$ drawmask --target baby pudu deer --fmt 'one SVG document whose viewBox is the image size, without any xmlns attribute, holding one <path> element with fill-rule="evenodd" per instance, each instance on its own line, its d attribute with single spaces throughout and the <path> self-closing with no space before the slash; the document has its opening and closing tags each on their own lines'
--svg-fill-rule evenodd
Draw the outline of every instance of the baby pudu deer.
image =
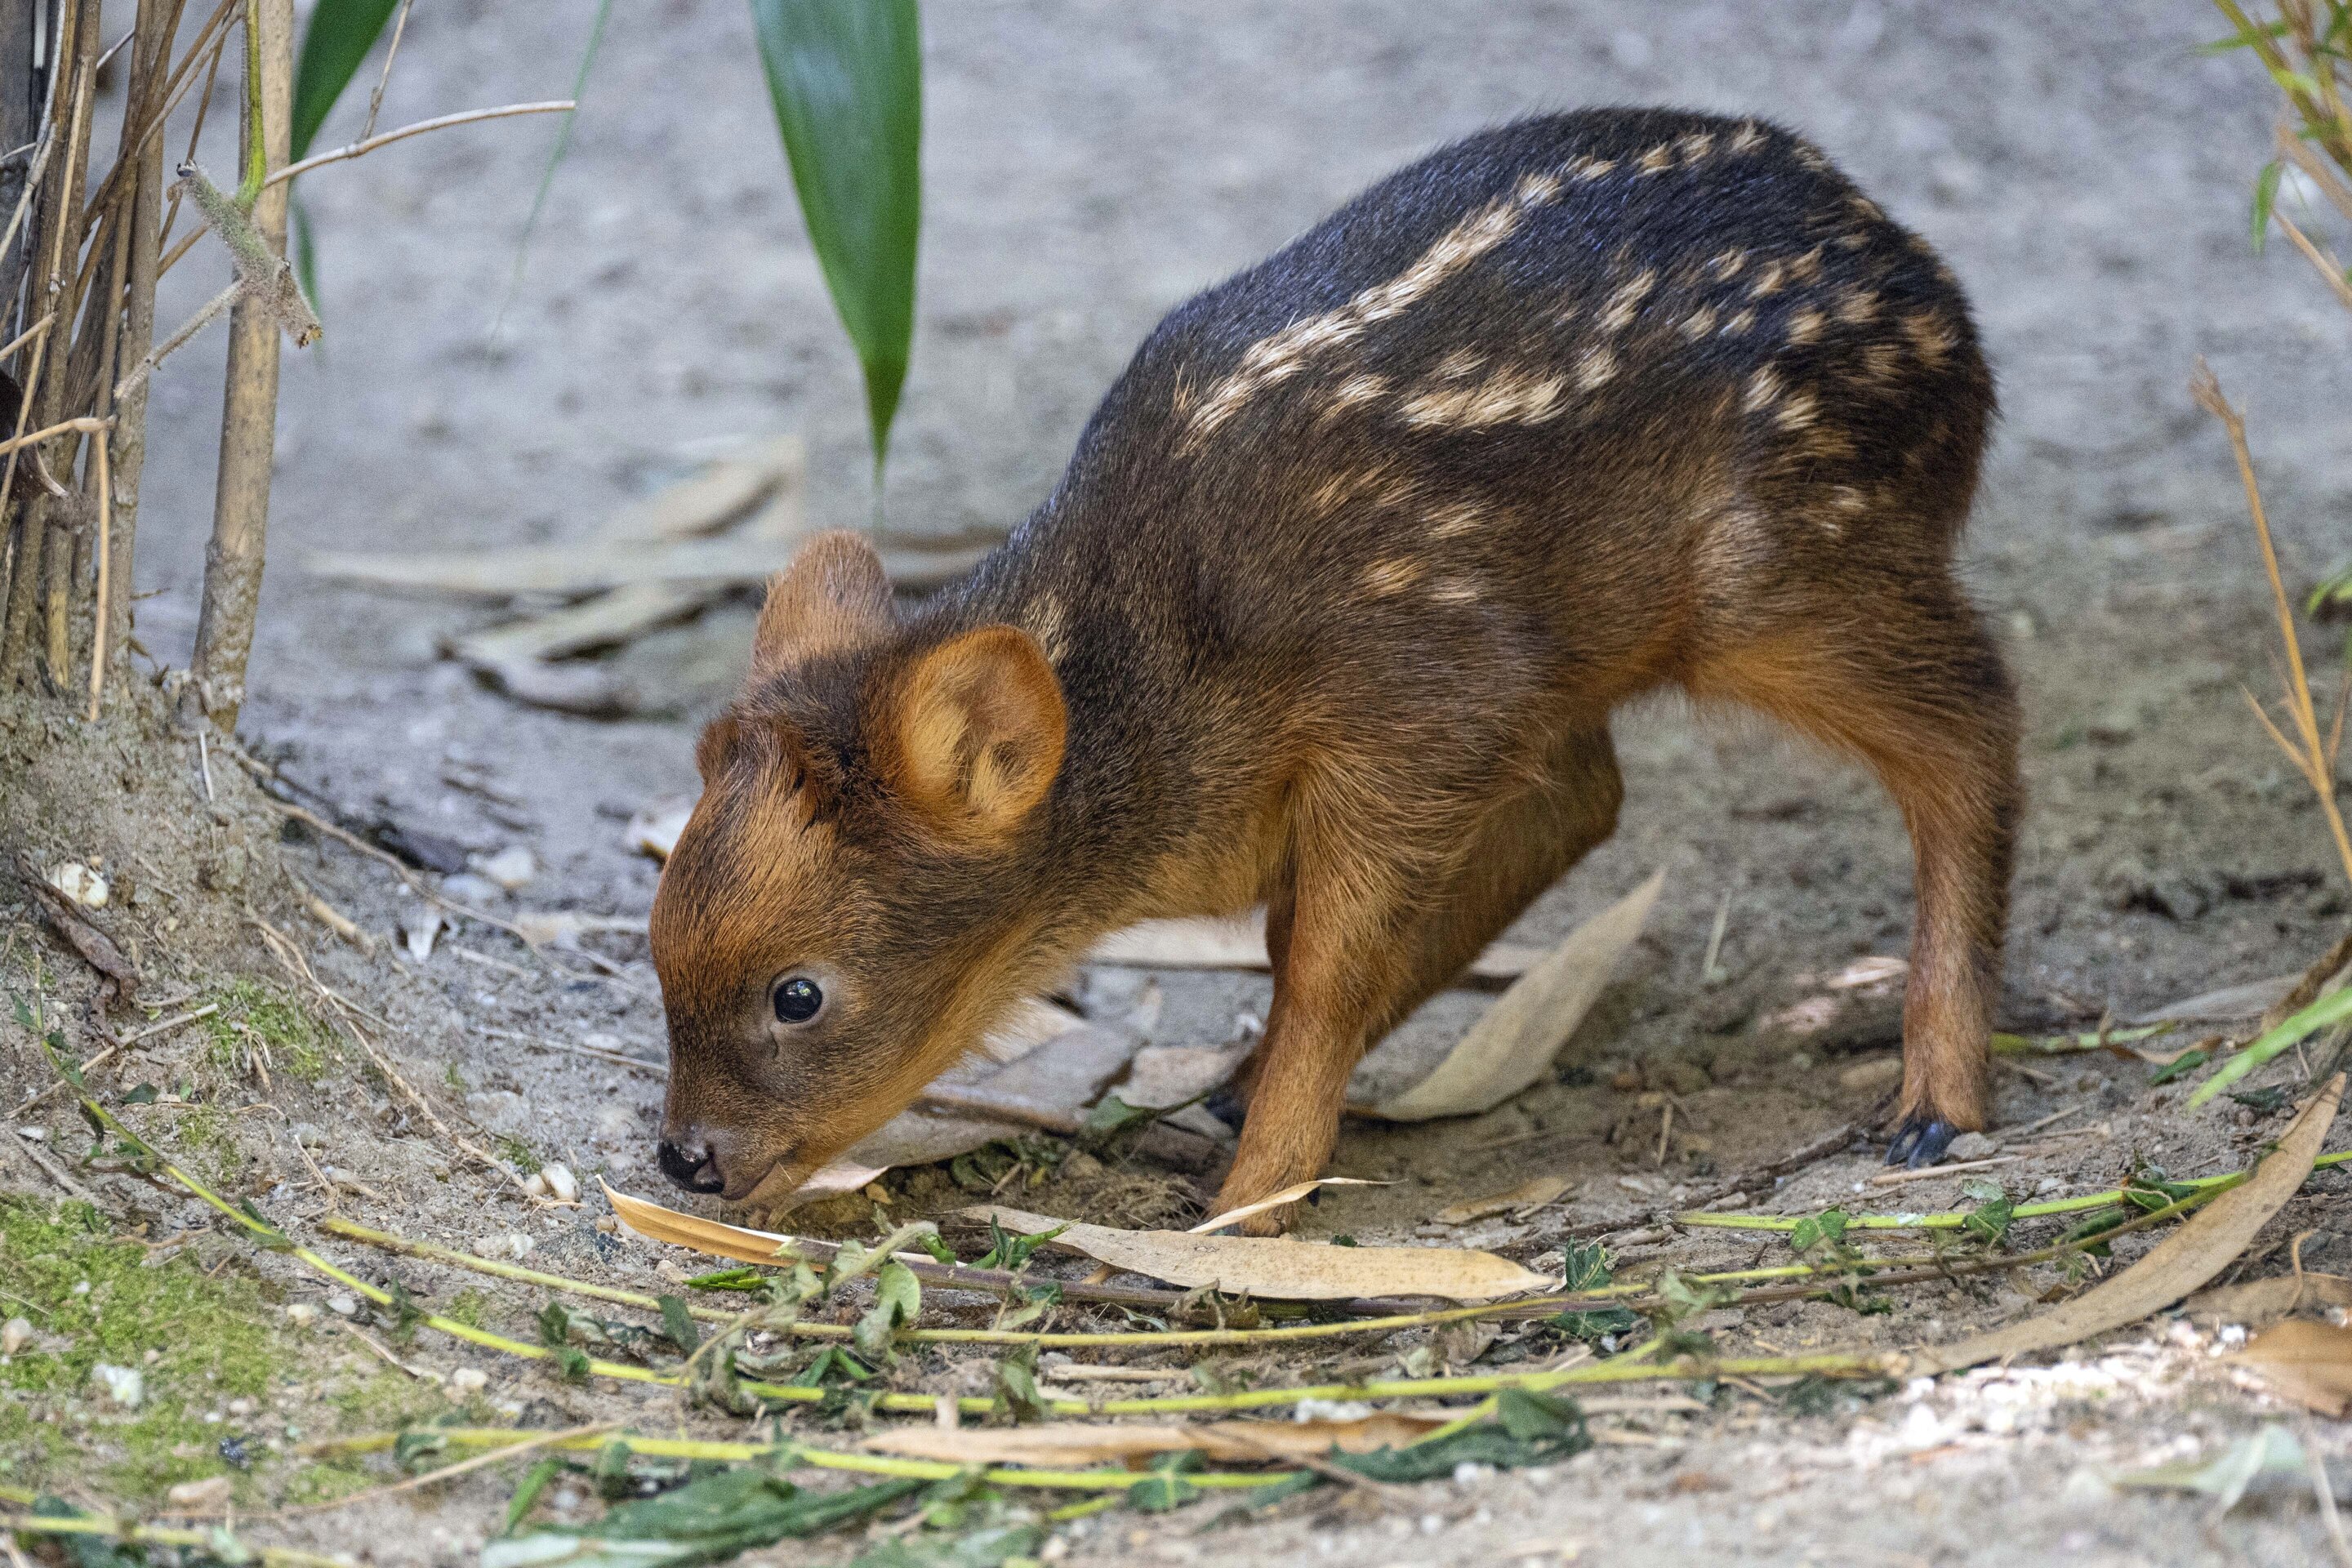
<svg viewBox="0 0 2352 1568">
<path fill-rule="evenodd" d="M 1613 708 L 1663 688 L 1758 709 L 1870 766 L 1898 803 L 1915 847 L 1917 911 L 1906 1007 L 1904 1088 L 1889 1161 L 1932 1162 L 1958 1132 L 1985 1125 L 1988 1048 L 2019 803 L 2014 699 L 2000 657 L 1952 574 L 1995 396 L 1951 271 L 1801 139 L 1765 122 L 1609 110 L 1533 119 L 1460 142 L 1375 185 L 1276 255 L 1180 306 L 1151 333 L 1087 425 L 1059 486 L 969 578 L 902 613 L 868 544 L 845 532 L 814 538 L 770 586 L 744 689 L 697 749 L 705 791 L 662 877 L 650 927 L 673 1053 L 660 1163 L 680 1184 L 764 1207 L 907 1105 L 1021 999 L 1055 985 L 1102 935 L 1144 918 L 1265 910 L 1275 995 L 1221 1209 L 1318 1175 L 1334 1149 L 1346 1083 L 1359 1058 L 1613 830 L 1622 791 L 1608 725 Z"/>
</svg>

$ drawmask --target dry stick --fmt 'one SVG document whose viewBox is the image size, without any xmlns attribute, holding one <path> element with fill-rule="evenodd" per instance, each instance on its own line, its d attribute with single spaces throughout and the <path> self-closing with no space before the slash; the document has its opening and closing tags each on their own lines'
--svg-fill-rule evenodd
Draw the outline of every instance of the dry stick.
<svg viewBox="0 0 2352 1568">
<path fill-rule="evenodd" d="M 571 111 L 577 107 L 573 100 L 527 102 L 453 113 L 417 122 L 311 157 L 275 171 L 264 182 L 265 190 L 320 166 L 360 157 L 379 148 L 418 134 L 466 123 L 523 115 Z"/>
<path fill-rule="evenodd" d="M 79 311 L 81 288 L 73 239 L 78 237 L 79 205 L 87 178 L 101 0 L 83 0 L 83 13 L 77 25 L 77 107 L 61 191 L 64 200 L 54 238 L 48 289 L 60 321 L 52 335 L 64 334 Z M 68 612 L 72 603 L 73 530 L 79 518 L 60 514 L 54 499 L 39 509 L 50 529 L 46 549 L 45 657 L 47 682 L 60 696 L 68 689 L 70 655 Z M 37 417 L 53 424 L 71 406 L 73 357 L 70 344 L 52 357 L 49 380 Z M 37 449 L 32 459 L 41 472 L 46 455 Z M 71 447 L 55 455 L 69 468 Z"/>
<path fill-rule="evenodd" d="M 117 404 L 126 404 L 136 395 L 142 395 L 154 369 L 237 301 L 245 292 L 245 284 L 240 280 L 230 284 L 182 324 L 163 342 L 148 352 L 115 388 L 114 395 Z M 189 236 L 191 241 L 204 231 Z M 150 321 L 152 328 L 152 300 Z"/>
<path fill-rule="evenodd" d="M 208 114 L 209 105 L 220 61 L 225 52 L 227 35 L 225 29 L 211 43 L 204 86 L 198 97 L 198 104 L 183 163 L 191 163 L 194 161 Z M 159 245 L 175 225 L 182 199 L 176 188 L 171 194 L 170 205 L 159 231 Z M 161 264 L 158 272 L 168 272 L 171 265 L 194 242 L 192 236 L 183 241 Z M 196 49 L 204 47 L 200 37 L 199 43 L 192 47 L 188 59 L 193 59 Z M 236 4 L 236 0 L 224 0 L 225 5 Z"/>
<path fill-rule="evenodd" d="M 413 4 L 413 0 L 403 0 L 395 19 L 392 36 L 379 79 L 371 97 L 368 115 L 362 130 L 362 142 L 373 135 L 386 89 Z"/>
<path fill-rule="evenodd" d="M 2302 742 L 2300 748 L 2275 726 L 2260 702 L 2248 691 L 2245 696 L 2267 731 L 2305 776 L 2315 794 L 2334 838 L 2347 881 L 2352 879 L 2352 840 L 2336 803 L 2327 749 L 2322 739 L 2289 600 L 2284 590 L 2271 531 L 2254 472 L 2242 415 L 2227 402 L 2214 375 L 2200 356 L 2189 386 L 2194 399 L 2221 423 L 2229 437 L 2260 545 L 2273 599 L 2290 675 L 2285 704 Z"/>
<path fill-rule="evenodd" d="M 91 664 L 86 721 L 95 724 L 100 715 L 108 650 L 109 608 L 111 604 L 110 552 L 111 507 L 109 450 L 110 440 L 108 433 L 100 429 L 92 443 L 97 474 L 98 525 L 96 546 L 97 567 Z"/>
<path fill-rule="evenodd" d="M 233 308 L 213 526 L 189 682 L 182 695 L 181 717 L 191 723 L 208 718 L 226 733 L 233 733 L 241 703 L 264 566 L 278 385 L 280 317 L 278 302 L 249 290 Z M 248 85 L 247 167 L 285 162 L 289 145 L 292 86 L 292 0 L 259 0 L 252 12 L 262 23 L 248 50 L 248 69 L 258 73 Z M 286 192 L 264 189 L 250 214 L 253 229 L 282 263 L 287 221 Z"/>
<path fill-rule="evenodd" d="M 0 233 L 0 252 L 5 252 L 13 246 L 16 235 L 40 184 L 54 142 L 50 127 L 45 126 L 37 151 L 27 173 L 26 184 L 4 233 Z"/>
<path fill-rule="evenodd" d="M 47 331 L 57 318 L 52 311 L 4 345 L 0 345 L 0 360 L 5 360 L 29 342 Z M 5 244 L 0 244 L 0 251 L 5 251 Z"/>
<path fill-rule="evenodd" d="M 2328 284 L 2341 303 L 2352 309 L 2352 282 L 2347 282 L 2342 268 L 2330 253 L 2307 237 L 2284 213 L 2273 211 L 2271 216 L 2285 233 L 2290 240 Z"/>
<path fill-rule="evenodd" d="M 88 79 L 78 74 L 76 91 L 62 96 L 57 110 L 65 113 L 67 160 L 42 193 L 37 237 L 41 254 L 33 285 L 37 297 L 60 321 L 72 319 L 71 300 L 60 300 L 64 216 L 79 198 L 76 191 Z M 18 550 L 4 623 L 0 627 L 0 686 L 15 681 L 29 638 L 47 539 L 47 500 L 37 495 L 20 514 Z M 45 382 L 41 376 L 49 361 L 49 333 L 44 333 L 22 392 L 19 429 L 27 415 L 42 424 L 53 423 L 62 409 L 62 398 L 52 391 L 60 378 L 53 370 Z M 80 15 L 78 8 L 60 7 L 59 60 Z M 12 453 L 0 497 L 9 494 L 18 461 Z"/>
<path fill-rule="evenodd" d="M 161 146 L 161 132 L 170 115 L 185 97 L 197 60 L 207 58 L 216 64 L 219 49 L 229 35 L 228 23 L 244 0 L 222 0 L 164 83 L 162 101 L 142 121 L 134 142 L 141 153 Z M 132 143 L 126 142 L 116 163 L 84 206 L 81 230 L 85 237 L 111 201 Z M 213 78 L 208 70 L 198 102 L 197 120 L 200 126 L 209 104 Z M 183 5 L 174 0 L 163 33 L 165 43 L 175 33 Z M 160 61 L 163 48 L 159 45 L 157 57 Z M 134 91 L 134 100 L 145 95 Z"/>
</svg>

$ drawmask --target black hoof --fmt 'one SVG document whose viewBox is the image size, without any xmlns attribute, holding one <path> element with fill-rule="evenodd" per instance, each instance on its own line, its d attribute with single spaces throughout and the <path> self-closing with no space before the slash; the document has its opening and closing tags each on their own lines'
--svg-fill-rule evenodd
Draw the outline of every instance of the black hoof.
<svg viewBox="0 0 2352 1568">
<path fill-rule="evenodd" d="M 1906 1118 L 1895 1132 L 1885 1161 L 1886 1166 L 1901 1165 L 1915 1169 L 1937 1163 L 1959 1133 L 1959 1129 L 1939 1119 L 1921 1120 L 1915 1116 Z"/>
</svg>

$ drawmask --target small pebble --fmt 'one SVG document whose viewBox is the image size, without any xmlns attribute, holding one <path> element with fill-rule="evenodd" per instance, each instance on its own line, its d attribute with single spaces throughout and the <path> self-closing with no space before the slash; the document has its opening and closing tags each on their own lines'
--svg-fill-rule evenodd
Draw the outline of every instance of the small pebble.
<svg viewBox="0 0 2352 1568">
<path fill-rule="evenodd" d="M 123 1409 L 136 1409 L 143 1401 L 143 1375 L 138 1369 L 100 1363 L 91 1367 L 90 1380 L 103 1395 Z"/>
<path fill-rule="evenodd" d="M 290 1323 L 298 1327 L 308 1327 L 315 1321 L 318 1310 L 313 1303 L 299 1302 L 289 1305 L 284 1311 Z"/>
<path fill-rule="evenodd" d="M 77 905 L 93 910 L 104 907 L 109 900 L 110 889 L 106 879 L 89 867 L 78 861 L 65 861 L 49 869 L 46 877 L 51 885 Z"/>
<path fill-rule="evenodd" d="M 537 875 L 538 866 L 532 852 L 525 846 L 513 844 L 490 856 L 472 858 L 472 869 L 509 892 L 529 883 Z"/>
<path fill-rule="evenodd" d="M 240 1396 L 230 1401 L 226 1408 L 230 1415 L 241 1418 L 252 1416 L 258 1407 L 257 1401 L 249 1397 Z"/>
<path fill-rule="evenodd" d="M 551 1163 L 545 1165 L 538 1174 L 543 1182 L 549 1195 L 558 1202 L 569 1204 L 578 1202 L 580 1190 L 578 1181 L 564 1164 Z"/>
<path fill-rule="evenodd" d="M 1955 1163 L 1986 1158 L 1998 1152 L 2000 1146 L 1996 1140 L 1981 1132 L 1971 1131 L 1962 1133 L 1954 1140 L 1947 1151 L 1947 1158 Z"/>
<path fill-rule="evenodd" d="M 0 1325 L 0 1355 L 14 1356 L 32 1340 L 35 1331 L 28 1320 L 20 1316 L 9 1319 L 4 1325 Z"/>
<path fill-rule="evenodd" d="M 327 1298 L 326 1304 L 329 1310 L 341 1317 L 349 1318 L 354 1316 L 357 1310 L 357 1300 L 348 1294 L 339 1292 Z"/>
<path fill-rule="evenodd" d="M 214 1476 L 176 1484 L 166 1489 L 165 1500 L 172 1509 L 191 1511 L 211 1511 L 226 1504 L 232 1495 L 232 1481 L 226 1475 Z"/>
<path fill-rule="evenodd" d="M 450 1374 L 448 1384 L 452 1391 L 461 1395 L 469 1395 L 479 1392 L 485 1388 L 488 1380 L 486 1373 L 477 1368 L 466 1367 L 457 1369 Z"/>
</svg>

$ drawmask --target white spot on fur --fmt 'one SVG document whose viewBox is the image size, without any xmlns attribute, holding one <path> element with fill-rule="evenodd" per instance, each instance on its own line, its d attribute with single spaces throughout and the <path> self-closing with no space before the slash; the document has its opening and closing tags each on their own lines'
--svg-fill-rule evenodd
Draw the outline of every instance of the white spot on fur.
<svg viewBox="0 0 2352 1568">
<path fill-rule="evenodd" d="M 1506 423 L 1538 423 L 1557 416 L 1563 383 L 1559 377 L 1532 378 L 1522 373 L 1506 370 L 1472 385 L 1429 390 L 1405 399 L 1399 411 L 1405 423 L 1420 427 L 1480 428 Z"/>
<path fill-rule="evenodd" d="M 1718 315 L 1712 306 L 1702 305 L 1681 322 L 1679 330 L 1689 342 L 1696 342 L 1708 335 L 1715 330 Z"/>
<path fill-rule="evenodd" d="M 1598 323 L 1603 331 L 1613 333 L 1622 331 L 1631 324 L 1641 303 L 1655 287 L 1657 274 L 1654 268 L 1646 268 L 1615 289 L 1600 316 Z"/>
<path fill-rule="evenodd" d="M 1638 174 L 1648 176 L 1663 173 L 1672 167 L 1674 160 L 1672 145 L 1662 144 L 1646 151 L 1637 161 Z"/>
<path fill-rule="evenodd" d="M 1759 369 L 1750 377 L 1743 396 L 1743 410 L 1750 414 L 1758 413 L 1772 405 L 1780 395 L 1781 387 L 1778 373 L 1769 365 Z"/>
<path fill-rule="evenodd" d="M 1417 562 L 1402 559 L 1383 559 L 1371 563 L 1363 573 L 1363 582 L 1368 591 L 1375 597 L 1390 597 L 1412 586 L 1424 574 L 1424 568 Z"/>
<path fill-rule="evenodd" d="M 1818 339 L 1824 324 L 1824 318 L 1819 310 L 1807 307 L 1790 314 L 1786 341 L 1794 345 L 1809 344 Z"/>
<path fill-rule="evenodd" d="M 1458 577 L 1440 578 L 1431 590 L 1430 597 L 1437 603 L 1454 605 L 1462 605 L 1475 603 L 1481 595 L 1475 584 Z"/>
<path fill-rule="evenodd" d="M 1604 384 L 1617 374 L 1618 363 L 1612 352 L 1605 346 L 1596 344 L 1585 348 L 1579 358 L 1576 373 L 1576 384 L 1579 391 L 1589 393 Z"/>
<path fill-rule="evenodd" d="M 1457 500 L 1444 504 L 1433 510 L 1428 516 L 1433 537 L 1442 540 L 1448 540 L 1464 536 L 1480 530 L 1491 520 L 1486 508 L 1477 502 L 1469 500 Z"/>
<path fill-rule="evenodd" d="M 1738 154 L 1750 153 L 1762 146 L 1765 141 L 1763 130 L 1756 121 L 1749 120 L 1741 122 L 1729 142 L 1729 151 Z"/>
</svg>

